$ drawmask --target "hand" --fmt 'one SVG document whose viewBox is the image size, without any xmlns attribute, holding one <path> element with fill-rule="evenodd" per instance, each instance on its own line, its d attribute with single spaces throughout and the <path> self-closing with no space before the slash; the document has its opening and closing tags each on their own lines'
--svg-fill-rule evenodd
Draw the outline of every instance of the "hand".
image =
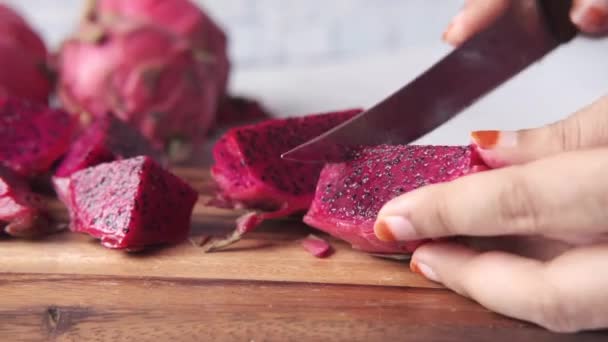
<svg viewBox="0 0 608 342">
<path fill-rule="evenodd" d="M 463 10 L 452 21 L 445 32 L 443 38 L 445 41 L 453 45 L 459 45 L 476 33 L 487 27 L 505 11 L 512 0 L 467 0 Z M 583 33 L 595 35 L 608 33 L 608 0 L 575 0 L 571 13 L 571 20 Z"/>
<path fill-rule="evenodd" d="M 374 229 L 379 239 L 405 241 L 430 238 L 523 236 L 539 237 L 567 242 L 565 251 L 553 259 L 541 260 L 503 251 L 480 251 L 455 242 L 431 242 L 420 247 L 412 256 L 411 268 L 432 280 L 440 283 L 462 295 L 471 298 L 493 311 L 512 317 L 532 322 L 556 332 L 570 332 L 608 327 L 608 95 L 562 121 L 541 128 L 510 132 L 487 131 L 472 133 L 473 139 L 483 159 L 494 169 L 463 177 L 451 182 L 427 186 L 398 197 L 386 204 L 380 212 Z"/>
</svg>

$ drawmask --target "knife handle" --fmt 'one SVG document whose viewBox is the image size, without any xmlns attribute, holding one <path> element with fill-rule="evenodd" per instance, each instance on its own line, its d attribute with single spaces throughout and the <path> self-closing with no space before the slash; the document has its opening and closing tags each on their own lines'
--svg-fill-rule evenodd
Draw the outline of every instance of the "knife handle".
<svg viewBox="0 0 608 342">
<path fill-rule="evenodd" d="M 547 23 L 559 43 L 566 43 L 573 39 L 578 34 L 578 29 L 572 22 L 569 15 L 573 5 L 573 0 L 538 0 L 538 5 L 541 11 L 544 15 L 547 21 Z"/>
</svg>

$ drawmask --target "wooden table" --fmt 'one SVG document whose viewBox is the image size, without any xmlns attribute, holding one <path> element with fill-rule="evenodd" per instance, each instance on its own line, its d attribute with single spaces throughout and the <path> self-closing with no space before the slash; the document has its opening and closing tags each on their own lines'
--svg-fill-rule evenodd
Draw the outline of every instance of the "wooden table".
<svg viewBox="0 0 608 342">
<path fill-rule="evenodd" d="M 278 221 L 267 224 L 259 231 L 225 251 L 207 254 L 190 242 L 137 254 L 130 254 L 106 249 L 87 236 L 64 232 L 40 241 L 0 240 L 0 335 L 3 341 L 106 341 L 224 341 L 489 341 L 608 341 L 608 333 L 588 333 L 573 335 L 556 335 L 534 326 L 492 313 L 480 306 L 410 272 L 407 263 L 380 259 L 354 251 L 346 244 L 332 240 L 336 253 L 328 259 L 316 259 L 302 249 L 298 242 L 311 231 L 298 221 Z M 202 234 L 222 234 L 230 230 L 238 213 L 211 209 L 197 204 L 193 218 L 193 238 Z M 179 169 L 177 173 L 191 182 L 203 195 L 209 192 L 208 173 L 198 170 Z M 65 218 L 65 210 L 57 203 L 55 215 Z"/>
</svg>

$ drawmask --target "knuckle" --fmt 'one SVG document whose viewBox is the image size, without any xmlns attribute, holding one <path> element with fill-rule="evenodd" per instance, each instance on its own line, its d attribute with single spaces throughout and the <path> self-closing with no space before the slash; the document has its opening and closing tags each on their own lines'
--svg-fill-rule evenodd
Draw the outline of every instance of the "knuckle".
<svg viewBox="0 0 608 342">
<path fill-rule="evenodd" d="M 571 151 L 577 149 L 583 145 L 582 138 L 584 135 L 582 131 L 583 127 L 580 117 L 575 115 L 563 120 L 561 120 L 551 125 L 550 128 L 551 135 L 558 141 L 556 141 L 558 148 L 562 151 Z"/>
<path fill-rule="evenodd" d="M 530 187 L 523 177 L 514 174 L 509 181 L 504 183 L 498 194 L 498 220 L 506 227 L 520 233 L 528 233 L 533 234 L 537 232 L 541 224 L 539 210 Z"/>
<path fill-rule="evenodd" d="M 451 234 L 454 230 L 458 228 L 455 224 L 452 213 L 452 207 L 447 199 L 448 197 L 439 193 L 438 193 L 435 200 L 434 204 L 435 210 L 433 210 L 433 215 L 432 219 L 433 223 L 433 229 L 436 231 L 438 236 L 447 236 Z"/>
</svg>

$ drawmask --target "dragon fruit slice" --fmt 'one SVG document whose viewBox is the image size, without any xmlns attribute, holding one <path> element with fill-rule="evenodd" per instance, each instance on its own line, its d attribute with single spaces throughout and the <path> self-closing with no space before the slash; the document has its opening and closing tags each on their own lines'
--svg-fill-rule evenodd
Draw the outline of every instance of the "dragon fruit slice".
<svg viewBox="0 0 608 342">
<path fill-rule="evenodd" d="M 32 177 L 46 173 L 55 161 L 59 159 L 67 150 L 77 127 L 77 123 L 72 116 L 61 110 L 49 108 L 43 105 L 13 98 L 0 98 L 0 163 L 11 169 L 21 176 Z"/>
<path fill-rule="evenodd" d="M 333 251 L 331 245 L 326 241 L 316 236 L 311 234 L 301 242 L 303 248 L 312 255 L 318 258 L 324 258 L 329 256 Z"/>
<path fill-rule="evenodd" d="M 56 229 L 52 226 L 50 217 L 47 213 L 43 199 L 39 196 L 31 192 L 26 182 L 21 179 L 13 172 L 10 169 L 0 166 L 0 227 L 3 227 L 3 232 L 14 237 L 29 238 L 36 237 L 50 233 Z"/>
<path fill-rule="evenodd" d="M 52 85 L 46 65 L 47 51 L 45 44 L 40 37 L 19 14 L 7 6 L 0 4 L 0 66 L 0 97 L 14 96 L 47 104 L 49 95 L 52 89 Z"/>
<path fill-rule="evenodd" d="M 213 151 L 215 162 L 211 172 L 220 190 L 218 197 L 209 203 L 210 205 L 251 209 L 256 211 L 244 215 L 237 222 L 237 227 L 233 234 L 226 239 L 212 242 L 205 247 L 209 251 L 223 247 L 239 240 L 242 235 L 254 229 L 264 220 L 288 216 L 307 211 L 313 198 L 318 177 L 323 165 L 299 163 L 283 160 L 281 154 L 317 136 L 360 113 L 360 108 L 346 111 L 319 114 L 303 117 L 269 120 L 261 123 L 234 128 L 228 131 L 216 144 Z"/>
<path fill-rule="evenodd" d="M 472 146 L 379 146 L 358 151 L 352 160 L 345 163 L 327 164 L 321 173 L 312 205 L 303 220 L 307 224 L 351 244 L 354 249 L 375 254 L 409 254 L 423 241 L 415 241 L 404 243 L 391 243 L 383 242 L 376 238 L 372 227 L 377 215 L 382 206 L 394 197 L 426 185 L 442 182 L 447 182 L 472 173 L 482 171 L 487 168 Z"/>
<path fill-rule="evenodd" d="M 100 12 L 95 4 L 74 37 L 65 41 L 61 48 L 58 60 L 59 78 L 59 95 L 62 102 L 71 112 L 82 115 L 85 120 L 89 115 L 98 116 L 112 111 L 118 117 L 138 128 L 147 138 L 159 143 L 169 151 L 174 151 L 173 144 L 178 142 L 186 151 L 200 145 L 213 123 L 219 100 L 224 91 L 214 51 L 207 51 L 193 41 L 159 19 L 155 19 L 157 15 L 167 20 L 172 14 L 182 1 L 156 1 L 154 7 L 152 1 L 123 1 L 112 6 L 100 1 Z M 173 24 L 187 25 L 188 21 L 183 22 L 176 20 Z M 123 14 L 114 16 L 114 9 Z M 176 152 L 172 157 L 184 155 Z"/>
<path fill-rule="evenodd" d="M 101 240 L 101 244 L 107 248 L 133 250 L 140 250 L 150 246 L 177 243 L 185 240 L 189 236 L 191 215 L 198 195 L 190 186 L 174 175 L 164 169 L 150 157 L 140 156 L 133 158 L 101 164 L 77 172 L 71 175 L 69 188 L 71 193 L 69 204 L 70 215 L 72 219 L 70 227 L 72 231 L 86 233 Z"/>
<path fill-rule="evenodd" d="M 55 191 L 64 204 L 70 199 L 69 192 L 69 176 L 73 173 L 92 166 L 107 162 L 144 155 L 154 158 L 158 162 L 164 165 L 164 158 L 160 150 L 156 149 L 152 144 L 135 129 L 117 118 L 113 114 L 109 113 L 104 116 L 98 117 L 78 138 L 73 144 L 57 169 L 52 179 Z"/>
<path fill-rule="evenodd" d="M 222 100 L 219 106 L 216 123 L 214 128 L 218 129 L 229 128 L 238 125 L 242 125 L 249 124 L 271 119 L 271 116 L 267 110 L 257 101 L 246 97 L 230 96 L 225 96 Z"/>
</svg>

